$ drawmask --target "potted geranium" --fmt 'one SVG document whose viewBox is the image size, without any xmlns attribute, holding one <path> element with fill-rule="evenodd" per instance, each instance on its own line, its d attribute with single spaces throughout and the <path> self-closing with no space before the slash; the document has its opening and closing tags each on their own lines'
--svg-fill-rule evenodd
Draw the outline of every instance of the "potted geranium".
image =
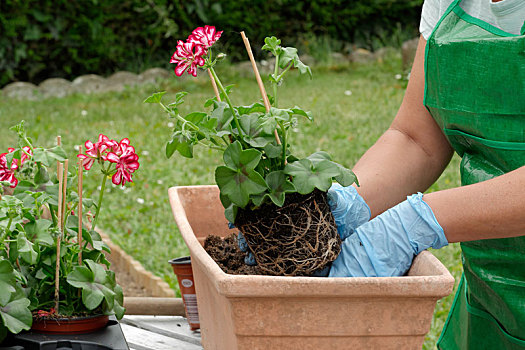
<svg viewBox="0 0 525 350">
<path fill-rule="evenodd" d="M 278 90 L 287 75 L 293 70 L 311 77 L 311 69 L 302 63 L 295 48 L 281 46 L 281 41 L 274 37 L 267 37 L 263 48 L 275 57 L 275 71 L 269 76 L 273 94 L 267 97 L 262 81 L 260 84 L 262 99 L 250 105 L 234 105 L 228 88 L 224 87 L 215 69 L 223 54 L 213 55 L 213 46 L 223 33 L 210 26 L 195 29 L 186 42 L 179 41 L 171 62 L 178 64 L 174 71 L 179 77 L 187 69 L 189 74 L 196 76 L 198 67 L 208 71 L 214 87 L 218 88 L 216 96 L 206 101 L 204 106 L 211 109 L 206 112 L 196 111 L 183 116 L 178 111 L 186 92 L 177 92 L 174 102 L 166 105 L 161 100 L 163 93 L 156 93 L 144 101 L 150 103 L 159 103 L 174 121 L 175 127 L 171 138 L 166 147 L 166 154 L 169 158 L 176 151 L 185 157 L 193 158 L 193 146 L 203 145 L 217 150 L 225 163 L 215 169 L 215 177 L 226 218 L 241 231 L 261 273 L 275 275 L 310 275 L 325 268 L 336 258 L 340 250 L 340 241 L 334 221 L 327 203 L 326 193 L 334 180 L 345 186 L 353 184 L 357 179 L 352 171 L 333 161 L 326 152 L 318 152 L 302 158 L 293 153 L 291 128 L 296 128 L 300 119 L 312 120 L 311 113 L 297 106 L 285 105 L 278 97 Z"/>
<path fill-rule="evenodd" d="M 263 48 L 275 56 L 274 72 L 269 76 L 272 95 L 267 96 L 251 54 L 248 41 L 241 32 L 261 90 L 262 100 L 249 105 L 236 107 L 214 69 L 223 54 L 213 55 L 212 47 L 222 34 L 209 26 L 195 29 L 185 42 L 179 41 L 171 62 L 177 64 L 176 75 L 182 75 L 186 69 L 195 76 L 199 67 L 208 71 L 217 93 L 204 104 L 211 109 L 206 112 L 194 112 L 184 116 L 178 112 L 185 92 L 176 93 L 174 103 L 164 104 L 162 100 L 163 92 L 152 95 L 144 102 L 159 103 L 174 121 L 175 129 L 166 147 L 168 158 L 176 151 L 186 157 L 192 157 L 193 146 L 204 144 L 222 153 L 224 163 L 215 170 L 216 185 L 170 187 L 169 197 L 175 219 L 190 252 L 195 284 L 203 346 L 207 349 L 348 349 L 389 348 L 420 349 L 429 329 L 436 300 L 452 292 L 454 279 L 432 254 L 425 251 L 416 258 L 407 276 L 384 278 L 329 278 L 309 277 L 327 269 L 338 254 L 340 241 L 326 199 L 326 192 L 335 180 L 347 187 L 357 180 L 351 171 L 332 161 L 326 152 L 318 152 L 304 158 L 292 154 L 290 128 L 296 126 L 296 117 L 311 119 L 310 113 L 278 99 L 278 90 L 284 77 L 293 69 L 310 76 L 311 70 L 300 61 L 296 49 L 282 46 L 279 40 L 273 37 L 266 38 Z M 202 245 L 208 235 L 213 234 L 230 239 L 233 234 L 227 223 L 241 231 L 238 243 L 246 241 L 257 265 L 259 275 L 237 275 L 225 273 L 204 249 Z M 294 207 L 303 214 L 297 216 L 289 207 Z"/>
<path fill-rule="evenodd" d="M 108 321 L 108 315 L 115 315 L 119 320 L 124 315 L 122 288 L 115 282 L 115 274 L 109 268 L 104 252 L 109 252 L 109 248 L 102 240 L 96 229 L 107 179 L 111 176 L 114 184 L 123 186 L 132 180 L 132 174 L 139 166 L 138 157 L 127 138 L 118 142 L 100 134 L 97 142 L 85 141 L 85 154 L 80 154 L 70 163 L 61 145 L 50 148 L 37 147 L 27 135 L 22 122 L 11 129 L 18 133 L 18 145 L 0 155 L 0 190 L 6 192 L 0 198 L 0 340 L 6 336 L 7 332 L 18 333 L 23 330 L 29 330 L 56 333 L 66 333 L 70 330 L 81 333 L 105 326 Z M 99 197 L 97 201 L 83 197 L 82 172 L 90 169 L 95 162 L 100 166 L 102 179 Z M 83 323 L 87 328 L 77 328 L 76 323 Z M 75 167 L 73 162 L 78 160 L 79 168 Z"/>
</svg>

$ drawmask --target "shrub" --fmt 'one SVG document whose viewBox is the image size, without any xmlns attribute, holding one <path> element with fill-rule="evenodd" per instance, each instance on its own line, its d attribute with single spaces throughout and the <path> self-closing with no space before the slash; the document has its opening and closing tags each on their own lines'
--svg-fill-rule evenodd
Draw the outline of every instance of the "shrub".
<svg viewBox="0 0 525 350">
<path fill-rule="evenodd" d="M 261 42 L 268 33 L 279 37 L 294 46 L 305 47 L 316 37 L 329 38 L 333 48 L 340 48 L 342 43 L 353 43 L 372 49 L 388 42 L 390 35 L 406 30 L 409 36 L 416 36 L 422 0 L 370 0 L 365 2 L 342 0 L 238 0 L 234 1 L 204 0 L 142 0 L 83 0 L 79 1 L 53 0 L 31 1 L 5 0 L 0 2 L 0 75 L 0 87 L 15 80 L 30 81 L 36 83 L 50 77 L 62 77 L 71 79 L 81 74 L 92 73 L 107 75 L 118 69 L 138 72 L 152 66 L 169 67 L 167 62 L 176 45 L 175 38 L 187 36 L 197 25 L 212 24 L 225 31 L 245 31 L 253 42 Z M 230 52 L 233 60 L 246 59 L 238 42 L 226 41 L 222 44 Z M 253 47 L 257 55 L 262 55 L 259 47 Z M 240 40 L 240 36 L 228 36 L 236 40 Z"/>
</svg>

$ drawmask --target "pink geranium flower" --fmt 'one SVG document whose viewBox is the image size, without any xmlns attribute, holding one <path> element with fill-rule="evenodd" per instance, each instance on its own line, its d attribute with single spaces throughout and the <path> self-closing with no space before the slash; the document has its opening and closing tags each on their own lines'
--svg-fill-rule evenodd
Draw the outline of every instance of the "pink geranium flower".
<svg viewBox="0 0 525 350">
<path fill-rule="evenodd" d="M 215 27 L 206 25 L 203 27 L 199 27 L 193 30 L 192 34 L 189 36 L 187 41 L 203 46 L 206 50 L 209 48 L 220 38 L 223 31 L 217 32 Z"/>
<path fill-rule="evenodd" d="M 6 155 L 14 151 L 14 148 L 8 148 L 8 152 L 0 154 L 0 181 L 6 181 L 10 183 L 10 188 L 14 188 L 18 185 L 18 180 L 15 176 L 15 172 L 19 167 L 23 165 L 24 162 L 32 156 L 32 152 L 30 147 L 27 146 L 22 148 L 25 152 L 22 153 L 20 161 L 20 166 L 18 159 L 13 159 L 10 166 L 8 166 L 7 161 Z"/>
<path fill-rule="evenodd" d="M 85 142 L 86 151 L 85 154 L 81 154 L 77 155 L 77 157 L 84 160 L 83 167 L 84 165 L 85 170 L 90 170 L 95 160 L 106 160 L 107 152 L 117 145 L 116 141 L 110 139 L 106 136 L 100 133 L 97 143 L 93 143 L 89 140 Z"/>
<path fill-rule="evenodd" d="M 179 39 L 176 51 L 171 58 L 170 63 L 174 63 L 178 65 L 175 69 L 175 74 L 180 77 L 188 68 L 188 73 L 196 77 L 197 75 L 197 66 L 203 66 L 205 62 L 204 58 L 202 57 L 206 52 L 203 46 L 196 44 L 193 42 L 184 42 Z"/>
<path fill-rule="evenodd" d="M 18 181 L 14 174 L 14 170 L 16 170 L 17 166 L 13 170 L 13 166 L 8 166 L 7 164 L 7 160 L 6 158 L 7 152 L 5 153 L 0 154 L 0 181 L 6 181 L 10 183 L 10 187 L 13 188 L 17 187 Z M 13 148 L 10 148 L 8 152 L 12 152 Z"/>
<path fill-rule="evenodd" d="M 135 152 L 135 148 L 129 145 L 129 139 L 126 138 L 121 141 L 113 152 L 109 152 L 106 158 L 109 162 L 116 164 L 116 173 L 112 177 L 112 182 L 116 185 L 120 185 L 124 186 L 126 182 L 132 182 L 132 173 L 139 168 L 138 156 Z"/>
</svg>

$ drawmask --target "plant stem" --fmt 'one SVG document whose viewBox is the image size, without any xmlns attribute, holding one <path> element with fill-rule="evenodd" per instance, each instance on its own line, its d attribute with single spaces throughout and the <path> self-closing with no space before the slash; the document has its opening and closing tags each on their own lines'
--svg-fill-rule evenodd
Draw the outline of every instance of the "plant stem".
<svg viewBox="0 0 525 350">
<path fill-rule="evenodd" d="M 10 228 L 13 218 L 11 217 L 10 217 L 6 228 L 6 232 L 8 232 Z"/>
<path fill-rule="evenodd" d="M 276 55 L 275 59 L 274 76 L 276 80 L 275 82 L 272 82 L 274 96 L 274 107 L 276 107 L 277 109 L 278 103 L 277 91 L 278 85 L 277 87 L 278 83 L 277 77 L 279 66 L 279 61 L 280 55 Z"/>
<path fill-rule="evenodd" d="M 225 149 L 219 146 L 218 146 L 211 144 L 207 144 L 201 141 L 198 141 L 198 143 L 202 145 L 212 149 L 224 151 Z"/>
<path fill-rule="evenodd" d="M 239 133 L 239 135 L 243 136 L 242 130 L 240 126 L 239 120 L 238 120 L 236 112 L 228 95 L 217 75 L 213 68 L 209 67 L 210 71 L 218 87 L 224 95 L 225 98 L 227 103 L 228 104 L 233 116 L 234 120 L 235 123 Z"/>
<path fill-rule="evenodd" d="M 104 172 L 103 174 L 103 178 L 102 180 L 100 193 L 96 211 L 95 215 L 91 229 L 93 231 L 95 231 L 97 222 L 99 217 L 99 214 L 103 198 L 104 195 L 107 178 L 107 176 Z"/>
<path fill-rule="evenodd" d="M 278 124 L 282 132 L 282 143 L 283 161 L 283 165 L 287 165 L 286 154 L 287 136 L 287 132 L 283 124 L 283 123 L 278 121 Z"/>
<path fill-rule="evenodd" d="M 290 63 L 281 73 L 276 79 L 277 82 L 281 81 L 286 73 L 288 72 L 291 67 L 292 67 L 293 63 Z"/>
<path fill-rule="evenodd" d="M 48 203 L 48 207 L 50 212 L 54 227 L 55 226 L 57 226 L 57 219 L 55 214 L 53 210 L 54 205 L 53 207 L 50 203 Z"/>
<path fill-rule="evenodd" d="M 176 118 L 180 121 L 185 124 L 187 124 L 195 131 L 200 131 L 200 129 L 196 125 L 189 121 L 185 119 L 181 116 L 178 114 L 174 114 L 175 118 Z M 166 106 L 161 102 L 159 102 L 159 103 L 169 115 L 170 111 L 171 112 L 167 106 Z"/>
</svg>

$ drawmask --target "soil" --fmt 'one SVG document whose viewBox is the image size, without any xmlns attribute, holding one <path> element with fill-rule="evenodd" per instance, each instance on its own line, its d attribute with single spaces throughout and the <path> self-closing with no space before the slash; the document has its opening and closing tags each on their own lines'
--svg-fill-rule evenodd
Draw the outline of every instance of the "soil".
<svg viewBox="0 0 525 350">
<path fill-rule="evenodd" d="M 236 220 L 235 225 L 243 234 L 248 244 L 250 250 L 254 255 L 257 265 L 249 266 L 244 263 L 244 258 L 246 254 L 240 251 L 235 233 L 223 240 L 216 236 L 208 236 L 203 247 L 208 253 L 226 273 L 237 274 L 255 274 L 289 276 L 312 276 L 330 264 L 339 255 L 341 242 L 332 214 L 328 205 L 325 192 L 316 190 L 310 194 L 304 196 L 297 193 L 288 194 L 284 205 L 280 208 L 273 204 L 267 204 L 255 210 L 239 209 Z"/>
<path fill-rule="evenodd" d="M 204 244 L 204 248 L 206 251 L 225 273 L 240 275 L 263 274 L 261 270 L 256 266 L 250 266 L 245 264 L 244 261 L 246 253 L 242 252 L 239 248 L 236 235 L 233 234 L 223 239 L 219 236 L 211 235 L 206 238 Z"/>
</svg>

